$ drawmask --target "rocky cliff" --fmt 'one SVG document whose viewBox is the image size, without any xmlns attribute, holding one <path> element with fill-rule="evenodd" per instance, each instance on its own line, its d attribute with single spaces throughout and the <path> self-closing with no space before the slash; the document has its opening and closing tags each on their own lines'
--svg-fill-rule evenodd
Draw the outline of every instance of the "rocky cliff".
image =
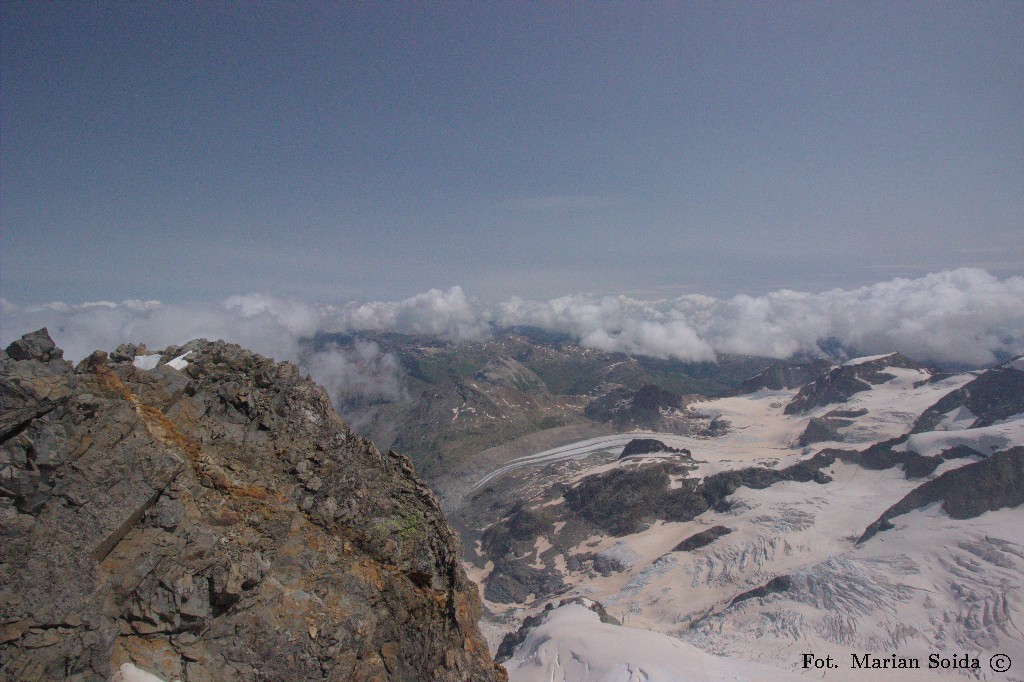
<svg viewBox="0 0 1024 682">
<path fill-rule="evenodd" d="M 94 354 L 73 368 L 43 329 L 14 343 L 0 357 L 0 680 L 106 680 L 126 662 L 166 680 L 499 680 L 505 672 L 493 663 L 476 625 L 480 599 L 459 564 L 462 549 L 428 488 L 419 481 L 407 459 L 356 436 L 334 412 L 325 392 L 287 363 L 278 363 L 224 342 L 195 341 L 156 356 L 130 345 Z"/>
</svg>

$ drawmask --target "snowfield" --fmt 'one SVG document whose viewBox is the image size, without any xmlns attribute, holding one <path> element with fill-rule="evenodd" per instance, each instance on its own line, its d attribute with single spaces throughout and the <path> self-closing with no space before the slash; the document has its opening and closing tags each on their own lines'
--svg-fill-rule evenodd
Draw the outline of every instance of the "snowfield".
<svg viewBox="0 0 1024 682">
<path fill-rule="evenodd" d="M 506 665 L 515 682 L 730 680 L 845 679 L 1024 679 L 1024 518 L 1019 507 L 998 509 L 967 520 L 950 519 L 937 502 L 893 519 L 894 527 L 858 544 L 862 532 L 888 509 L 928 479 L 1024 442 L 1024 414 L 982 428 L 966 429 L 976 417 L 964 408 L 947 415 L 937 431 L 911 435 L 893 450 L 931 456 L 961 444 L 979 451 L 978 456 L 945 461 L 925 478 L 908 479 L 900 466 L 875 470 L 839 460 L 821 471 L 831 477 L 830 483 L 783 481 L 760 490 L 742 487 L 730 496 L 728 511 L 710 510 L 687 522 L 657 522 L 641 532 L 621 537 L 593 536 L 571 550 L 614 558 L 622 570 L 601 574 L 567 570 L 565 560 L 556 562 L 569 589 L 561 597 L 584 596 L 603 604 L 622 626 L 599 622 L 597 614 L 577 604 L 562 605 L 529 634 Z M 692 478 L 750 466 L 786 467 L 829 447 L 853 451 L 908 434 L 918 416 L 944 396 L 977 377 L 971 372 L 936 381 L 923 369 L 885 368 L 895 378 L 853 395 L 846 403 L 819 406 L 803 414 L 787 415 L 783 411 L 797 391 L 768 391 L 694 404 L 691 410 L 731 422 L 731 432 L 717 439 L 643 432 L 604 436 L 518 458 L 479 481 L 500 487 L 503 476 L 516 470 L 605 453 L 605 457 L 563 484 L 625 464 L 615 461 L 622 446 L 635 437 L 652 438 L 693 453 Z M 496 616 L 485 629 L 494 644 L 526 616 L 540 613 L 547 601 L 537 600 L 516 604 L 486 604 Z M 842 440 L 801 447 L 796 443 L 812 417 L 823 417 L 838 408 L 851 415 L 839 431 Z M 852 667 L 852 654 L 917 659 L 922 669 L 905 671 L 866 671 Z M 931 654 L 977 656 L 983 669 L 928 668 Z M 673 551 L 680 541 L 717 525 L 733 531 L 694 551 Z M 991 654 L 1007 654 L 1014 663 L 1010 673 L 997 675 L 988 666 Z M 839 667 L 825 671 L 803 665 L 805 653 L 832 658 Z M 781 577 L 787 588 L 737 600 L 741 595 Z M 473 579 L 481 581 L 489 571 L 467 566 Z M 678 457 L 657 452 L 643 458 Z"/>
<path fill-rule="evenodd" d="M 752 663 L 734 661 L 707 653 L 681 640 L 651 631 L 602 623 L 596 613 L 578 604 L 569 604 L 556 610 L 542 625 L 531 632 L 516 656 L 505 663 L 511 682 L 530 682 L 541 679 L 552 682 L 587 680 L 595 682 L 713 682 L 729 680 L 754 682 L 790 679 L 783 671 Z"/>
</svg>

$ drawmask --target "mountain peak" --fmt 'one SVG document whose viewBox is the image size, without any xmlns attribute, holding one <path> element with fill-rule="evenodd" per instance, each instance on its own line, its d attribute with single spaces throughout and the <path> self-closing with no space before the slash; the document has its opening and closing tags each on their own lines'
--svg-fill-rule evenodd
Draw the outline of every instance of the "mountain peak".
<svg viewBox="0 0 1024 682">
<path fill-rule="evenodd" d="M 0 617 L 5 625 L 0 678 L 31 680 L 64 678 L 104 679 L 127 662 L 162 679 L 504 679 L 504 672 L 493 664 L 477 626 L 479 598 L 460 565 L 461 546 L 431 491 L 418 479 L 408 459 L 357 436 L 334 412 L 324 389 L 301 376 L 295 364 L 277 362 L 223 341 L 199 341 L 163 350 L 161 358 L 188 357 L 180 367 L 141 369 L 127 346 L 112 354 L 96 352 L 72 370 L 44 331 L 23 337 L 0 361 L 0 393 L 4 416 L 2 445 L 5 479 L 0 494 L 4 539 L 0 546 L 0 584 L 5 585 Z"/>
</svg>

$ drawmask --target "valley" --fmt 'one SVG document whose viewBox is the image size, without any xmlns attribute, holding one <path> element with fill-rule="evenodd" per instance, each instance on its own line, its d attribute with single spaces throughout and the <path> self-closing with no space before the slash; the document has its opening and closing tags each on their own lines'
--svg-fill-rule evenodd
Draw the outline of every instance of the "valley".
<svg viewBox="0 0 1024 682">
<path fill-rule="evenodd" d="M 807 650 L 843 663 L 828 679 L 863 679 L 849 664 L 854 653 L 898 654 L 926 661 L 906 679 L 988 678 L 972 670 L 927 669 L 930 652 L 1006 653 L 1024 661 L 1024 637 L 1018 626 L 1024 606 L 1024 538 L 1019 527 L 1019 489 L 1024 483 L 1024 415 L 994 407 L 997 419 L 967 419 L 947 395 L 973 396 L 973 404 L 1016 405 L 1019 395 L 978 395 L 986 385 L 1012 383 L 1020 372 L 1012 363 L 990 371 L 942 375 L 893 354 L 841 364 L 806 386 L 691 402 L 685 411 L 688 428 L 669 432 L 637 430 L 597 436 L 517 457 L 480 478 L 451 516 L 466 545 L 469 576 L 480 585 L 485 607 L 482 629 L 514 680 L 593 679 L 594 669 L 612 679 L 628 679 L 628 670 L 642 671 L 651 679 L 723 679 L 788 679 L 822 672 L 802 665 Z M 808 423 L 828 419 L 835 425 L 829 439 L 802 445 Z M 936 403 L 945 411 L 939 430 L 917 431 Z M 620 457 L 628 443 L 657 443 L 663 450 Z M 615 622 L 603 622 L 579 601 L 597 604 Z M 678 676 L 679 669 L 704 671 L 705 678 Z M 957 495 L 981 502 L 967 510 Z M 523 621 L 536 623 L 517 634 Z"/>
</svg>

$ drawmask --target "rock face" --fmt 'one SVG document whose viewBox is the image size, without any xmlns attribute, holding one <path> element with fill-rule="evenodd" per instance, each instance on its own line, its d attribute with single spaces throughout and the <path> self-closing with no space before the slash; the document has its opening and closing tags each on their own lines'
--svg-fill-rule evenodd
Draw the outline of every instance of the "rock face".
<svg viewBox="0 0 1024 682">
<path fill-rule="evenodd" d="M 810 363 L 804 364 L 785 361 L 774 362 L 759 373 L 743 381 L 740 390 L 741 394 L 750 393 L 765 389 L 772 390 L 779 390 L 797 388 L 817 379 L 829 371 L 832 365 L 826 360 L 816 360 Z"/>
<path fill-rule="evenodd" d="M 619 457 L 621 459 L 637 455 L 665 452 L 673 453 L 688 457 L 692 454 L 690 451 L 684 448 L 674 448 L 667 445 L 660 440 L 648 438 L 636 438 L 627 443 Z"/>
<path fill-rule="evenodd" d="M 821 417 L 812 417 L 798 440 L 799 445 L 804 446 L 820 442 L 835 441 L 843 441 L 843 436 L 840 429 L 852 425 L 854 418 L 866 414 L 867 410 L 862 408 L 858 410 L 833 410 Z"/>
<path fill-rule="evenodd" d="M 915 433 L 944 428 L 943 422 L 958 411 L 968 411 L 965 416 L 968 428 L 982 427 L 1024 412 L 1024 372 L 1016 366 L 1021 364 L 1019 358 L 1015 363 L 1007 363 L 987 371 L 960 388 L 948 394 L 921 415 L 912 428 Z"/>
<path fill-rule="evenodd" d="M 682 552 L 689 552 L 707 546 L 720 537 L 732 533 L 733 529 L 721 525 L 717 525 L 695 534 L 681 542 L 671 551 Z"/>
<path fill-rule="evenodd" d="M 159 366 L 147 371 L 132 364 L 137 348 L 123 345 L 110 357 L 98 351 L 73 369 L 43 330 L 12 344 L 0 358 L 0 680 L 106 680 L 126 662 L 166 680 L 505 680 L 504 671 L 493 663 L 476 625 L 480 599 L 460 566 L 461 547 L 428 488 L 418 480 L 408 460 L 354 435 L 334 412 L 323 389 L 299 376 L 298 369 L 221 342 L 198 341 L 164 351 Z"/>
<path fill-rule="evenodd" d="M 963 519 L 974 518 L 985 512 L 1024 504 L 1024 447 L 1018 446 L 994 454 L 983 460 L 947 472 L 919 486 L 887 510 L 865 530 L 857 543 L 863 543 L 881 531 L 893 529 L 892 519 L 935 502 L 942 502 L 942 508 L 952 519 Z"/>
<path fill-rule="evenodd" d="M 688 403 L 683 397 L 654 385 L 645 385 L 635 392 L 623 387 L 616 388 L 590 402 L 584 412 L 586 417 L 595 421 L 613 423 L 619 430 L 640 429 L 675 431 L 679 429 L 673 422 L 679 422 L 686 425 L 687 421 L 683 411 Z"/>
<path fill-rule="evenodd" d="M 837 366 L 803 387 L 786 407 L 785 414 L 798 414 L 823 405 L 846 402 L 855 393 L 871 389 L 872 385 L 881 384 L 895 377 L 884 371 L 888 367 L 915 369 L 923 369 L 923 366 L 897 353 L 892 354 Z"/>
</svg>

